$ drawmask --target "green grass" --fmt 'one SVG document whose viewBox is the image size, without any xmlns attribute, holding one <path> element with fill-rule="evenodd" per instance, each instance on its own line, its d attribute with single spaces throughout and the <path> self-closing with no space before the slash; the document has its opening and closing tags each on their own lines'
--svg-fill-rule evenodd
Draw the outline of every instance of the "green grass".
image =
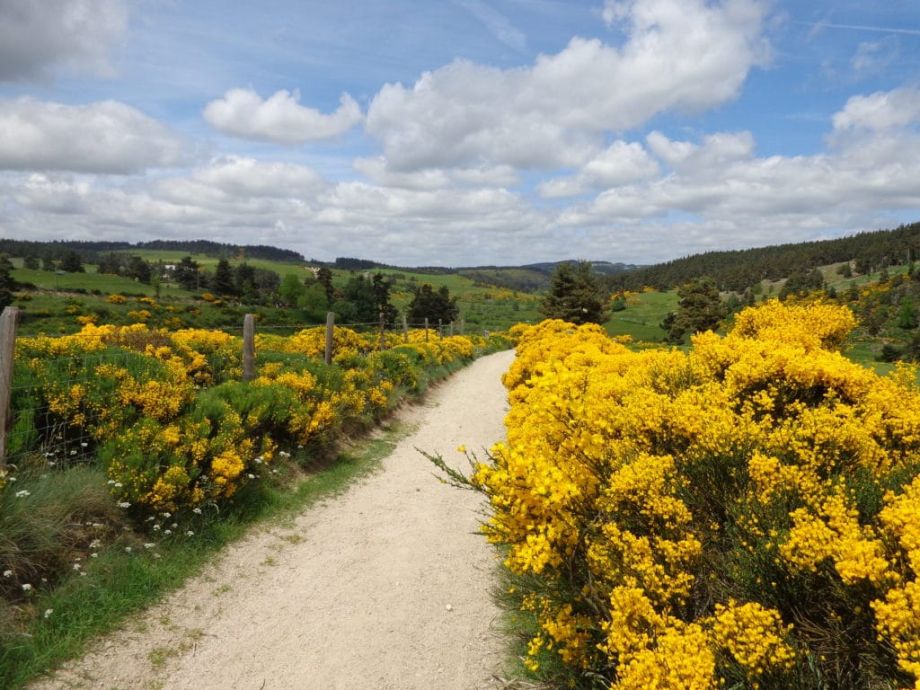
<svg viewBox="0 0 920 690">
<path fill-rule="evenodd" d="M 676 291 L 639 293 L 629 304 L 625 310 L 613 313 L 604 326 L 610 335 L 630 335 L 635 341 L 650 342 L 663 342 L 666 332 L 659 326 L 668 313 L 677 309 L 678 299 Z"/>
<path fill-rule="evenodd" d="M 255 523 L 285 518 L 309 507 L 321 499 L 340 492 L 357 478 L 375 470 L 410 428 L 395 424 L 384 428 L 378 436 L 364 439 L 329 462 L 315 461 L 306 475 L 287 467 L 287 480 L 255 482 L 247 486 L 228 509 L 223 510 L 219 517 L 180 525 L 179 533 L 192 528 L 194 537 L 177 537 L 159 542 L 155 550 L 144 550 L 141 535 L 123 535 L 116 538 L 94 559 L 84 558 L 86 576 L 71 575 L 50 591 L 26 600 L 22 605 L 35 615 L 31 624 L 20 630 L 11 629 L 9 610 L 0 612 L 0 637 L 0 687 L 12 689 L 21 687 L 40 674 L 81 653 L 91 639 L 114 629 L 129 616 L 152 604 L 199 571 L 218 550 L 238 539 Z M 46 619 L 41 613 L 49 609 L 53 611 Z"/>
<path fill-rule="evenodd" d="M 184 256 L 190 256 L 203 268 L 213 272 L 220 259 L 216 257 L 200 254 L 189 254 L 188 252 L 161 250 L 130 250 L 132 251 L 121 252 L 132 256 L 138 256 L 149 262 L 161 261 L 168 264 L 177 264 Z M 252 267 L 275 271 L 282 277 L 287 274 L 292 274 L 305 278 L 308 274 L 305 263 L 275 261 L 253 258 L 246 258 L 245 262 Z M 231 265 L 235 266 L 243 262 L 242 258 L 227 258 Z"/>
<path fill-rule="evenodd" d="M 21 268 L 15 268 L 12 272 L 12 277 L 19 282 L 30 283 L 41 289 L 65 292 L 77 289 L 88 291 L 95 290 L 106 294 L 119 293 L 155 295 L 155 287 L 123 277 L 97 273 L 94 266 L 87 266 L 86 273 L 61 273 Z M 166 296 L 191 296 L 188 292 L 179 288 L 170 286 L 161 286 L 161 295 Z"/>
</svg>

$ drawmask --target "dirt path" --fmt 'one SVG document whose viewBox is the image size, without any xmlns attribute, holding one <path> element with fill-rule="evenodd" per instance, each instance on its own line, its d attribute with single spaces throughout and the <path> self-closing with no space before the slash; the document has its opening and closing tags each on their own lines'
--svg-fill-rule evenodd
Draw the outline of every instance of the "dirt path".
<svg viewBox="0 0 920 690">
<path fill-rule="evenodd" d="M 483 538 L 476 533 L 482 499 L 474 493 L 450 489 L 434 479 L 432 466 L 415 449 L 438 451 L 448 460 L 465 463 L 455 447 L 483 448 L 504 436 L 505 393 L 499 380 L 514 356 L 508 351 L 482 358 L 431 393 L 424 404 L 403 415 L 418 430 L 402 440 L 377 472 L 337 496 L 305 512 L 289 524 L 258 531 L 226 552 L 201 575 L 117 634 L 107 637 L 87 656 L 33 687 L 190 690 L 225 689 L 388 689 L 465 690 L 494 687 L 489 678 L 500 663 L 502 645 L 493 629 L 498 614 L 489 596 L 495 557 Z"/>
</svg>

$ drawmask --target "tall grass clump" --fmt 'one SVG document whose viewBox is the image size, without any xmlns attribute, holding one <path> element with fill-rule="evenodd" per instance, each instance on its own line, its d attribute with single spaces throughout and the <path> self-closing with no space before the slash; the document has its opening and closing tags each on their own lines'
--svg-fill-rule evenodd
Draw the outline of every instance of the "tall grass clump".
<svg viewBox="0 0 920 690">
<path fill-rule="evenodd" d="M 511 403 L 506 442 L 496 445 L 467 481 L 488 496 L 491 513 L 483 529 L 490 540 L 502 547 L 510 580 L 503 598 L 529 626 L 523 660 L 534 676 L 558 687 L 633 689 L 868 689 L 917 687 L 920 667 L 920 400 L 912 370 L 882 377 L 845 359 L 836 351 L 856 322 L 849 309 L 825 304 L 787 305 L 775 301 L 741 312 L 727 337 L 705 332 L 694 337 L 692 350 L 631 351 L 609 339 L 600 328 L 548 321 L 523 331 L 515 363 L 505 377 Z"/>
</svg>

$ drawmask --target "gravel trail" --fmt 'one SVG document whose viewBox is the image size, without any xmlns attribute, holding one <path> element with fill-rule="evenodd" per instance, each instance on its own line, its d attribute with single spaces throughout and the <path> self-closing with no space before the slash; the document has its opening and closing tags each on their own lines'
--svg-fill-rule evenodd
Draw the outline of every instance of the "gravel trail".
<svg viewBox="0 0 920 690">
<path fill-rule="evenodd" d="M 494 629 L 499 614 L 490 598 L 496 555 L 477 531 L 483 501 L 479 495 L 446 487 L 433 476 L 433 467 L 415 448 L 438 453 L 459 466 L 466 462 L 455 449 L 460 444 L 477 451 L 504 437 L 503 418 L 508 405 L 500 377 L 514 359 L 511 351 L 483 357 L 430 392 L 423 404 L 400 413 L 401 420 L 417 430 L 401 440 L 380 469 L 340 494 L 312 507 L 288 523 L 259 529 L 226 551 L 183 588 L 97 644 L 87 655 L 30 687 L 182 690 L 236 689 L 267 690 L 391 689 L 472 690 L 497 687 L 491 678 L 502 662 L 502 643 Z"/>
</svg>

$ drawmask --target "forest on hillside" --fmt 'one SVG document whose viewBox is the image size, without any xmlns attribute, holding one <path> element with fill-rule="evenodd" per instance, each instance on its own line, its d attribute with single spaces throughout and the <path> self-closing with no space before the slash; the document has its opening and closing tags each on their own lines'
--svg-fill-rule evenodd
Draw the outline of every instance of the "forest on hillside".
<svg viewBox="0 0 920 690">
<path fill-rule="evenodd" d="M 816 267 L 846 261 L 855 261 L 854 270 L 863 275 L 891 265 L 908 263 L 920 253 L 920 223 L 914 223 L 891 230 L 880 230 L 861 233 L 837 239 L 778 245 L 742 250 L 706 252 L 606 277 L 607 285 L 613 290 L 635 290 L 647 286 L 662 290 L 670 289 L 702 276 L 707 276 L 713 279 L 720 290 L 741 292 L 763 280 L 780 280 L 792 274 L 806 272 Z"/>
</svg>

